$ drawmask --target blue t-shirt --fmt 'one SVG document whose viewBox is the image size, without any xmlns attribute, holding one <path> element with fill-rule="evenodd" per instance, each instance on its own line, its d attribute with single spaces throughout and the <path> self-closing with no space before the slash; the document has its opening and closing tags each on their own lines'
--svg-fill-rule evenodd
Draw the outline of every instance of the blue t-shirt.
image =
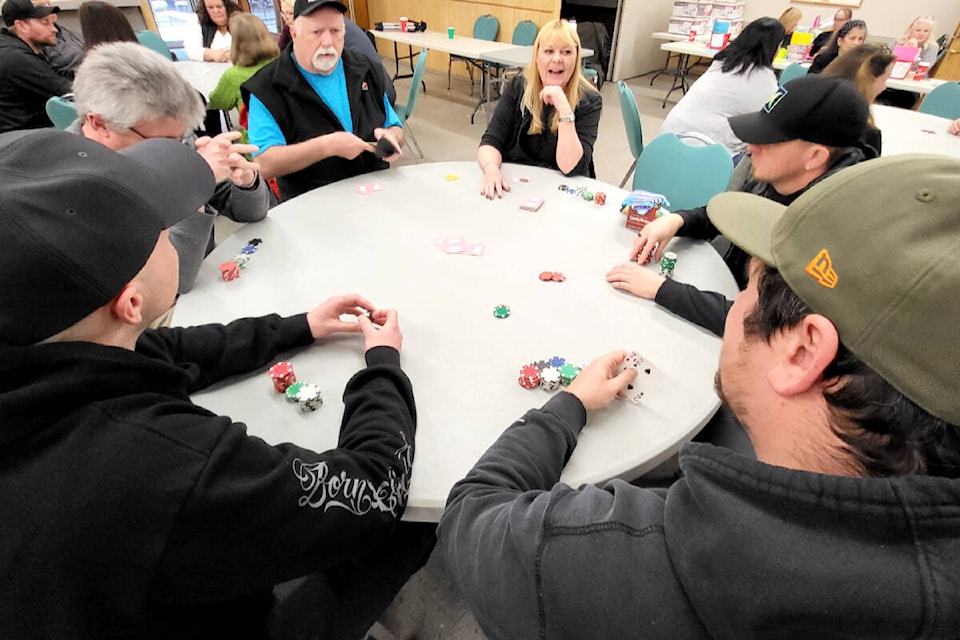
<svg viewBox="0 0 960 640">
<path fill-rule="evenodd" d="M 338 62 L 333 72 L 327 76 L 311 73 L 303 69 L 291 54 L 294 64 L 320 98 L 331 108 L 345 131 L 353 133 L 351 111 L 346 89 L 346 83 L 342 57 Z M 261 154 L 272 146 L 283 146 L 287 144 L 286 139 L 275 119 L 263 103 L 251 93 L 249 100 L 248 129 L 249 143 L 260 147 L 254 156 Z M 386 114 L 384 128 L 403 125 L 389 102 L 385 93 L 383 98 Z"/>
</svg>

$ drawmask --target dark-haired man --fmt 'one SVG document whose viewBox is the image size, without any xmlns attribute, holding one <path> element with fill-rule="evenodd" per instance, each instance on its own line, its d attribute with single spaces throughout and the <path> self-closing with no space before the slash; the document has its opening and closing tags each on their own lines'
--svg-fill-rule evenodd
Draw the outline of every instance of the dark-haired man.
<svg viewBox="0 0 960 640">
<path fill-rule="evenodd" d="M 748 145 L 752 173 L 740 188 L 741 192 L 755 194 L 784 205 L 791 203 L 808 189 L 830 175 L 875 156 L 873 150 L 859 145 L 868 120 L 868 104 L 851 84 L 839 78 L 813 75 L 792 80 L 776 91 L 760 111 L 729 118 L 732 131 Z M 647 298 L 719 335 L 723 329 L 725 313 L 731 302 L 719 294 L 702 291 L 679 281 L 664 278 L 642 264 L 651 259 L 659 260 L 674 235 L 713 241 L 720 234 L 708 218 L 706 206 L 690 210 L 670 213 L 645 226 L 634 239 L 628 262 L 614 267 L 607 275 L 607 281 L 615 288 Z M 724 258 L 742 289 L 746 282 L 747 254 L 735 247 L 725 247 Z"/>
<path fill-rule="evenodd" d="M 689 443 L 679 453 L 683 477 L 666 490 L 645 490 L 617 480 L 575 489 L 557 482 L 590 410 L 602 406 L 630 379 L 617 372 L 625 354 L 618 352 L 594 361 L 569 388 L 511 426 L 452 491 L 438 531 L 446 562 L 489 638 L 889 638 L 901 637 L 954 638 L 960 624 L 960 400 L 959 306 L 955 294 L 960 284 L 960 161 L 942 156 L 899 156 L 860 164 L 827 178 L 787 206 L 751 194 L 721 193 L 708 204 L 709 219 L 732 242 L 752 255 L 748 284 L 727 315 L 717 379 L 717 391 L 744 426 L 756 450 L 757 461 L 708 444 Z"/>
<path fill-rule="evenodd" d="M 54 125 L 46 114 L 46 103 L 49 98 L 71 92 L 71 82 L 52 68 L 42 50 L 46 46 L 57 45 L 57 15 L 60 7 L 35 5 L 29 0 L 5 0 L 2 9 L 2 17 L 6 27 L 0 31 L 0 133 L 16 130 L 49 127 Z"/>
</svg>

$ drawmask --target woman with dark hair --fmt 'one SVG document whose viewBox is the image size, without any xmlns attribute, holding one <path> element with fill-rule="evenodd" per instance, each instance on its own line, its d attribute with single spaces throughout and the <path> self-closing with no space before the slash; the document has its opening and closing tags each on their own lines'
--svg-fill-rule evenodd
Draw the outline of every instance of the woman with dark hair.
<svg viewBox="0 0 960 640">
<path fill-rule="evenodd" d="M 184 47 L 190 59 L 195 60 L 217 62 L 230 62 L 231 36 L 229 29 L 229 19 L 233 14 L 242 10 L 234 0 L 203 0 L 197 4 L 196 14 L 200 28 L 190 35 L 189 41 L 185 40 Z"/>
<path fill-rule="evenodd" d="M 98 0 L 90 0 L 80 5 L 78 15 L 84 42 L 84 49 L 89 50 L 100 44 L 112 42 L 138 42 L 136 35 L 129 21 L 120 9 L 112 4 Z"/>
<path fill-rule="evenodd" d="M 834 16 L 831 29 L 820 33 L 813 41 L 809 52 L 809 56 L 815 56 L 829 43 L 835 32 L 844 26 L 852 17 L 852 9 L 844 7 L 837 10 Z"/>
<path fill-rule="evenodd" d="M 728 123 L 728 117 L 756 111 L 762 107 L 778 86 L 772 62 L 784 35 L 784 29 L 780 21 L 771 17 L 764 17 L 749 23 L 737 38 L 715 56 L 712 64 L 668 114 L 660 131 L 673 133 L 696 132 L 726 146 L 733 156 L 745 152 L 745 146 L 733 133 Z"/>
<path fill-rule="evenodd" d="M 870 44 L 862 44 L 839 56 L 823 70 L 823 75 L 841 77 L 853 83 L 871 106 L 877 98 L 885 89 L 885 84 L 892 71 L 896 58 L 887 47 Z M 875 126 L 872 116 L 868 113 L 868 124 L 862 139 L 865 144 L 873 148 L 878 156 L 881 154 L 881 130 Z"/>
<path fill-rule="evenodd" d="M 863 43 L 867 35 L 867 27 L 865 22 L 861 20 L 848 20 L 841 29 L 834 31 L 834 35 L 829 42 L 814 59 L 808 71 L 812 74 L 819 74 L 834 60 L 842 54 L 853 49 Z"/>
</svg>

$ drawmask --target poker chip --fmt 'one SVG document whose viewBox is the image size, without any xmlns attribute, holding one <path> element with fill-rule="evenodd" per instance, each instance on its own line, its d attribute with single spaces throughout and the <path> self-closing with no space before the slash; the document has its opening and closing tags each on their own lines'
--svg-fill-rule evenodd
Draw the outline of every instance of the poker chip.
<svg viewBox="0 0 960 640">
<path fill-rule="evenodd" d="M 296 394 L 296 399 L 302 412 L 311 412 L 320 408 L 323 403 L 323 399 L 321 390 L 319 386 L 314 384 L 304 384 L 298 390 Z"/>
<path fill-rule="evenodd" d="M 284 393 L 288 387 L 296 382 L 296 376 L 291 363 L 286 361 L 280 361 L 269 368 L 268 374 L 273 382 L 275 391 L 279 393 Z"/>
<path fill-rule="evenodd" d="M 550 358 L 548 362 L 550 367 L 557 368 L 558 369 L 566 363 L 565 358 L 559 356 L 555 356 Z"/>
<path fill-rule="evenodd" d="M 563 282 L 567 279 L 566 278 L 562 273 L 558 272 L 554 272 L 553 274 L 552 272 L 552 281 L 557 282 Z"/>
<path fill-rule="evenodd" d="M 450 181 L 457 181 L 458 179 L 458 175 L 456 174 L 448 174 L 445 176 L 445 180 Z"/>
<path fill-rule="evenodd" d="M 540 387 L 546 391 L 554 391 L 560 388 L 561 382 L 561 376 L 559 370 L 554 367 L 546 367 L 541 373 Z"/>
<path fill-rule="evenodd" d="M 241 253 L 249 255 L 255 253 L 257 249 L 257 245 L 248 244 L 241 248 Z"/>
<path fill-rule="evenodd" d="M 539 279 L 546 282 L 553 280 L 554 274 L 553 272 L 546 271 L 539 273 Z"/>
<path fill-rule="evenodd" d="M 562 184 L 558 186 L 558 190 L 561 191 L 565 192 L 568 190 L 568 186 L 566 184 Z"/>
<path fill-rule="evenodd" d="M 296 403 L 297 401 L 297 394 L 302 386 L 303 386 L 303 382 L 294 382 L 293 384 L 289 385 L 285 391 L 286 398 L 289 402 Z"/>
<path fill-rule="evenodd" d="M 595 204 L 600 205 L 604 205 L 606 200 L 606 194 L 603 192 L 597 192 L 594 196 L 594 200 Z"/>
<path fill-rule="evenodd" d="M 220 270 L 222 281 L 233 281 L 240 277 L 240 265 L 234 261 L 227 261 L 222 263 L 219 268 Z"/>
<path fill-rule="evenodd" d="M 580 368 L 571 363 L 565 363 L 557 370 L 559 371 L 561 384 L 565 386 L 569 385 L 580 373 Z"/>
<path fill-rule="evenodd" d="M 555 282 L 564 282 L 566 278 L 563 273 L 558 272 L 544 271 L 539 274 L 539 278 L 541 281 L 548 282 L 552 281 Z"/>
<path fill-rule="evenodd" d="M 495 317 L 499 319 L 503 319 L 509 317 L 511 312 L 509 306 L 505 305 L 497 305 L 495 308 L 493 313 Z"/>
<path fill-rule="evenodd" d="M 529 389 L 536 388 L 541 383 L 541 370 L 535 365 L 530 364 L 522 366 L 518 382 L 524 388 Z"/>
<path fill-rule="evenodd" d="M 594 197 L 594 196 L 593 192 L 585 190 L 580 194 L 583 200 L 589 201 L 593 201 Z"/>
<path fill-rule="evenodd" d="M 548 361 L 544 360 L 540 360 L 533 363 L 542 373 L 542 371 L 550 366 Z"/>
<path fill-rule="evenodd" d="M 262 240 L 259 238 L 254 238 L 249 241 L 248 242 L 249 245 L 258 246 L 262 244 Z"/>
</svg>

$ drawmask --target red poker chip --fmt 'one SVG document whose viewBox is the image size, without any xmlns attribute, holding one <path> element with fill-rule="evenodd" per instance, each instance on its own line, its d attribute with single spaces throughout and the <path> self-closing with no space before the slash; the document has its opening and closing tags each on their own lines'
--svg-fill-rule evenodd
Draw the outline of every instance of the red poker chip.
<svg viewBox="0 0 960 640">
<path fill-rule="evenodd" d="M 545 281 L 545 282 L 553 280 L 554 272 L 544 271 L 539 274 L 539 278 L 541 281 Z"/>
<path fill-rule="evenodd" d="M 555 282 L 563 282 L 567 279 L 566 278 L 562 273 L 558 272 L 554 272 L 552 275 L 552 280 Z"/>
</svg>

